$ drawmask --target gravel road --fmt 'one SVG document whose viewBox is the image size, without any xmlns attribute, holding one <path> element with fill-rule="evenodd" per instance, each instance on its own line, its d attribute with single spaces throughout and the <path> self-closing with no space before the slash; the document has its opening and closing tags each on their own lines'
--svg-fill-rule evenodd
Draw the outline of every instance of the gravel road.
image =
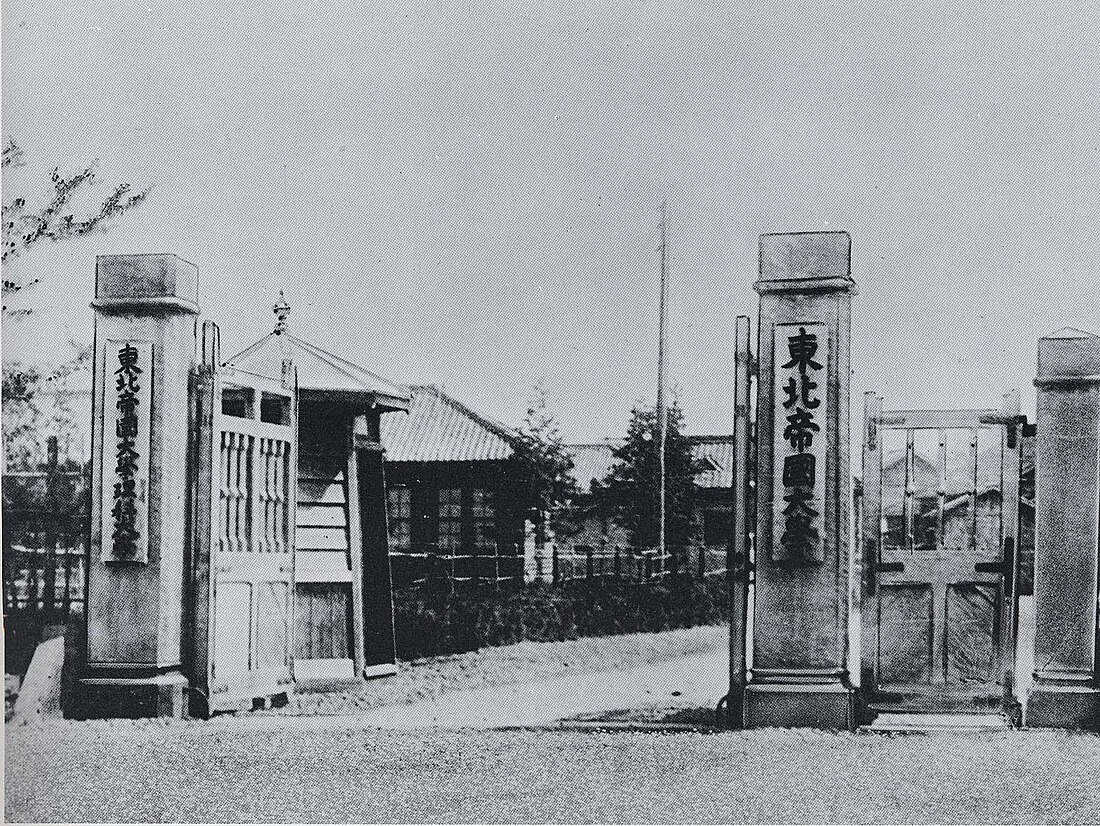
<svg viewBox="0 0 1100 826">
<path fill-rule="evenodd" d="M 7 821 L 418 822 L 1100 822 L 1100 735 L 1022 731 L 898 736 L 775 730 L 707 734 L 456 728 L 531 723 L 602 709 L 689 711 L 711 706 L 726 684 L 725 628 L 706 628 L 660 634 L 511 646 L 403 666 L 400 674 L 349 692 L 303 696 L 297 712 L 241 714 L 200 721 L 55 721 L 7 728 L 5 811 Z"/>
<path fill-rule="evenodd" d="M 6 816 L 9 821 L 35 821 L 526 822 L 1096 822 L 1100 817 L 1100 736 L 1020 731 L 980 735 L 882 736 L 775 730 L 710 734 L 621 732 L 422 730 L 402 732 L 364 729 L 341 718 L 283 718 L 266 718 L 279 727 L 251 728 L 214 721 L 163 725 L 124 723 L 60 723 L 9 730 Z"/>
</svg>

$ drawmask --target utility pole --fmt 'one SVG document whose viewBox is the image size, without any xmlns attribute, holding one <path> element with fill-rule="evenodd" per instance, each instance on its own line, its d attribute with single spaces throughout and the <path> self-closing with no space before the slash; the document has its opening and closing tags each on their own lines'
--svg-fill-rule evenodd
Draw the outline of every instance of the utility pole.
<svg viewBox="0 0 1100 826">
<path fill-rule="evenodd" d="M 660 284 L 657 407 L 658 447 L 659 453 L 659 521 L 658 556 L 658 572 L 664 569 L 666 557 L 666 466 L 667 414 L 665 393 L 666 385 L 665 367 L 666 357 L 667 266 L 667 200 L 661 206 L 660 243 Z"/>
</svg>

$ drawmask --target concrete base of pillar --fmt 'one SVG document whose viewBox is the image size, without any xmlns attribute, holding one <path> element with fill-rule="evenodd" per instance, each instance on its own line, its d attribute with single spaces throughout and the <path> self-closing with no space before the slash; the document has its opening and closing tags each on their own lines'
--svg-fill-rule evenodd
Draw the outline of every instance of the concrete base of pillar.
<svg viewBox="0 0 1100 826">
<path fill-rule="evenodd" d="M 1026 727 L 1100 730 L 1100 688 L 1089 686 L 1036 685 L 1029 691 L 1024 714 L 1024 723 Z"/>
<path fill-rule="evenodd" d="M 743 703 L 745 728 L 781 727 L 785 728 L 802 727 L 831 730 L 853 730 L 855 722 L 855 696 L 852 689 L 839 684 L 750 684 L 745 690 Z"/>
<path fill-rule="evenodd" d="M 166 717 L 179 719 L 185 716 L 187 707 L 186 698 L 189 682 L 179 671 L 144 677 L 87 676 L 79 680 L 77 691 L 79 695 L 77 716 L 87 719 Z"/>
</svg>

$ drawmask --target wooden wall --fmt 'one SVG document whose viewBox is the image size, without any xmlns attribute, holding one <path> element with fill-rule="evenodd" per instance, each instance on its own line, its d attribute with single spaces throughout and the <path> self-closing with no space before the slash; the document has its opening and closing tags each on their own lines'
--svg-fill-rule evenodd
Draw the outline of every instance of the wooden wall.
<svg viewBox="0 0 1100 826">
<path fill-rule="evenodd" d="M 296 560 L 295 659 L 346 659 L 354 656 L 354 598 L 350 542 L 347 473 L 349 449 L 349 414 L 342 409 L 302 402 L 300 409 Z"/>
</svg>

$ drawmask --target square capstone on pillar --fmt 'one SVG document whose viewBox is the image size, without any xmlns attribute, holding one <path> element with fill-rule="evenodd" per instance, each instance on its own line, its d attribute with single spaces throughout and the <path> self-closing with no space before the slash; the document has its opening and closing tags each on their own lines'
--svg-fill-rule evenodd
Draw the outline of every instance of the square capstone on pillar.
<svg viewBox="0 0 1100 826">
<path fill-rule="evenodd" d="M 821 232 L 777 233 L 761 235 L 759 241 L 760 267 L 755 289 L 760 292 L 825 289 L 846 289 L 854 294 L 855 285 L 851 275 L 851 236 L 845 231 L 825 231 Z"/>
<path fill-rule="evenodd" d="M 1064 328 L 1039 339 L 1037 378 L 1044 380 L 1063 378 L 1070 379 L 1092 376 L 1100 376 L 1100 336 L 1074 328 Z"/>
<path fill-rule="evenodd" d="M 149 308 L 158 304 L 186 311 L 198 312 L 198 271 L 195 265 L 172 254 L 129 254 L 125 255 L 102 255 L 97 257 L 96 272 L 95 307 L 105 309 L 138 306 Z"/>
</svg>

